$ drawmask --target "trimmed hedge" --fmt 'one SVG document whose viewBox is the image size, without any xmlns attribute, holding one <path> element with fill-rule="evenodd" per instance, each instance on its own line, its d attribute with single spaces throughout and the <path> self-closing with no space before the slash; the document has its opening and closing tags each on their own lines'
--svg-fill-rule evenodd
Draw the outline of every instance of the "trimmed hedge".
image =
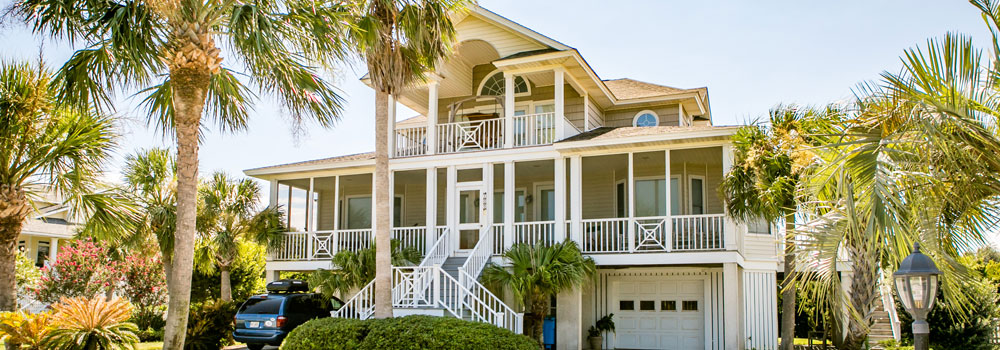
<svg viewBox="0 0 1000 350">
<path fill-rule="evenodd" d="M 351 349 L 511 349 L 535 350 L 539 348 L 538 343 L 528 337 L 482 322 L 472 322 L 450 317 L 439 317 L 418 315 L 399 318 L 360 320 L 336 318 L 325 318 L 312 320 L 294 329 L 285 340 L 280 349 L 285 350 L 328 350 Z"/>
</svg>

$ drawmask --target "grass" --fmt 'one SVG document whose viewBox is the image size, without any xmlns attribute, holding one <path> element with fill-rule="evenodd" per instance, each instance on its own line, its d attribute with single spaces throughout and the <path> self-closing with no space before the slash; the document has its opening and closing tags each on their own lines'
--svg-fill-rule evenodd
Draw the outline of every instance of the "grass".
<svg viewBox="0 0 1000 350">
<path fill-rule="evenodd" d="M 139 343 L 136 348 L 138 350 L 158 350 L 162 349 L 163 342 L 145 342 L 143 343 Z"/>
</svg>

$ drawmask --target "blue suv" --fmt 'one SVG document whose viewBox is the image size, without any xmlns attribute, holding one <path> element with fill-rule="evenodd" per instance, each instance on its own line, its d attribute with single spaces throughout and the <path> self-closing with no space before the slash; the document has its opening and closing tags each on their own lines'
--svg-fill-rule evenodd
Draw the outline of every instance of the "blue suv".
<svg viewBox="0 0 1000 350">
<path fill-rule="evenodd" d="M 338 309 L 343 304 L 338 298 L 326 299 L 321 294 L 307 293 L 308 289 L 303 281 L 293 280 L 282 280 L 268 284 L 268 294 L 259 295 L 251 297 L 240 306 L 234 319 L 235 329 L 233 336 L 236 341 L 246 343 L 249 350 L 260 350 L 266 345 L 280 346 L 285 337 L 296 327 L 312 319 L 332 316 L 330 312 Z"/>
</svg>

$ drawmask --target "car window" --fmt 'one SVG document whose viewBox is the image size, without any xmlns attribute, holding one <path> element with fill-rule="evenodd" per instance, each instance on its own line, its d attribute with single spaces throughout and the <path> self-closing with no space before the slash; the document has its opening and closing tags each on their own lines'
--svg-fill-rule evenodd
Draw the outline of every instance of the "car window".
<svg viewBox="0 0 1000 350">
<path fill-rule="evenodd" d="M 244 303 L 240 308 L 239 313 L 244 314 L 278 314 L 283 298 L 251 298 Z"/>
</svg>

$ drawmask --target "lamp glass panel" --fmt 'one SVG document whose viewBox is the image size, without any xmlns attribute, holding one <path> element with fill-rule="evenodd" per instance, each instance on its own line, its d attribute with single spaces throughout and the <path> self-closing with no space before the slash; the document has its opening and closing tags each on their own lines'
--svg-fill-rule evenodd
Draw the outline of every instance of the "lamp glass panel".
<svg viewBox="0 0 1000 350">
<path fill-rule="evenodd" d="M 938 287 L 938 276 L 934 275 L 930 275 L 929 278 L 928 290 L 927 295 L 929 296 L 929 300 L 927 302 L 927 310 L 930 311 L 933 307 L 936 299 L 936 295 Z"/>
<path fill-rule="evenodd" d="M 912 314 L 913 310 L 912 296 L 910 292 L 908 276 L 896 276 L 895 278 L 897 293 L 905 309 Z"/>
<path fill-rule="evenodd" d="M 921 310 L 926 309 L 927 289 L 928 283 L 927 276 L 909 276 L 913 301 L 913 306 L 915 310 Z"/>
</svg>

